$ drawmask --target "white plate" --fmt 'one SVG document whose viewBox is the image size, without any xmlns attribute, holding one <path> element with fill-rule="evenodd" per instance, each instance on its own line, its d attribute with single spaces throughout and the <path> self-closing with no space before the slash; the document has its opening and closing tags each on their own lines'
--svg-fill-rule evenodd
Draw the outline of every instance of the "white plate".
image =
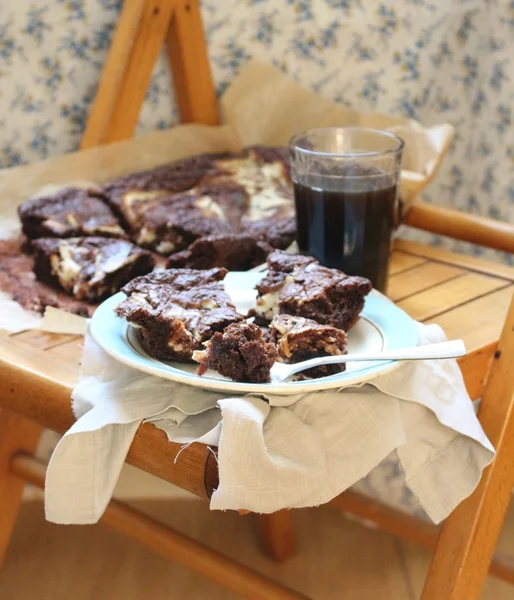
<svg viewBox="0 0 514 600">
<path fill-rule="evenodd" d="M 237 382 L 225 378 L 216 372 L 209 371 L 201 377 L 196 374 L 197 364 L 162 361 L 151 357 L 141 347 L 134 329 L 114 313 L 114 308 L 127 296 L 120 292 L 103 302 L 96 310 L 91 321 L 91 333 L 96 342 L 110 355 L 117 360 L 138 370 L 181 383 L 215 391 L 231 393 L 255 393 L 285 395 L 299 394 L 311 391 L 353 385 L 368 381 L 397 367 L 400 363 L 396 361 L 366 362 L 348 363 L 346 371 L 332 376 L 311 380 L 261 384 Z M 397 349 L 417 346 L 418 332 L 415 322 L 404 312 L 382 295 L 374 291 L 367 298 L 361 318 L 348 334 L 348 351 L 352 353 L 375 352 L 384 349 Z M 225 279 L 225 289 L 229 293 L 239 312 L 245 314 L 255 303 L 255 284 L 263 277 L 263 273 L 241 272 L 230 272 Z"/>
</svg>

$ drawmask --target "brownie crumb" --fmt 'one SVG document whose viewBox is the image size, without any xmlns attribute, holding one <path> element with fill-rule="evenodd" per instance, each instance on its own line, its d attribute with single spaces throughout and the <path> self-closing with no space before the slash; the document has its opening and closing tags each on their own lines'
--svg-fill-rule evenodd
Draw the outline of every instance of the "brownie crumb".
<svg viewBox="0 0 514 600">
<path fill-rule="evenodd" d="M 328 325 L 322 325 L 313 320 L 289 315 L 283 314 L 274 317 L 269 328 L 269 341 L 274 342 L 277 348 L 279 361 L 285 363 L 292 364 L 319 357 L 347 354 L 347 337 L 344 331 Z M 303 371 L 299 376 L 304 377 L 316 378 L 329 376 L 344 371 L 346 367 L 345 363 L 330 365 L 324 365 Z"/>
<path fill-rule="evenodd" d="M 193 359 L 200 363 L 198 374 L 203 375 L 208 369 L 212 369 L 235 381 L 254 383 L 265 383 L 270 381 L 270 370 L 277 357 L 277 350 L 273 344 L 266 342 L 259 327 L 252 323 L 241 322 L 229 325 L 223 332 L 216 333 L 205 345 L 206 349 L 202 351 L 198 351 L 193 354 Z"/>
</svg>

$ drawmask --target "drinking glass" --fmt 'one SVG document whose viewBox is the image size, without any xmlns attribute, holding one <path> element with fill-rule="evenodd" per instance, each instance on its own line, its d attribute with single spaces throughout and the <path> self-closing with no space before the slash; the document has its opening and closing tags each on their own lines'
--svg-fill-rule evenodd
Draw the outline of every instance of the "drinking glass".
<svg viewBox="0 0 514 600">
<path fill-rule="evenodd" d="M 290 146 L 297 224 L 297 240 L 301 252 L 315 257 L 325 266 L 339 269 L 350 275 L 360 275 L 368 278 L 377 290 L 386 292 L 392 237 L 398 214 L 398 187 L 404 143 L 402 139 L 390 132 L 356 127 L 330 127 L 309 130 L 295 135 L 290 142 Z"/>
</svg>

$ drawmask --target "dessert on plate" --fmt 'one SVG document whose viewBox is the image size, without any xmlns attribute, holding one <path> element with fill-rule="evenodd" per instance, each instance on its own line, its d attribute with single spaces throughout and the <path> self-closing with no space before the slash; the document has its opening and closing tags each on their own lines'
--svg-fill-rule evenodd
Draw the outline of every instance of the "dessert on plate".
<svg viewBox="0 0 514 600">
<path fill-rule="evenodd" d="M 275 345 L 266 341 L 263 336 L 261 329 L 255 324 L 244 321 L 237 323 L 233 323 L 221 332 L 215 333 L 213 337 L 204 344 L 205 349 L 194 352 L 193 359 L 200 363 L 198 374 L 203 375 L 208 369 L 212 369 L 233 380 L 254 383 L 265 383 L 270 381 L 270 370 L 276 359 L 277 353 Z"/>
<path fill-rule="evenodd" d="M 364 277 L 348 276 L 339 270 L 323 267 L 315 258 L 296 255 L 291 255 L 277 249 L 267 257 L 268 273 L 257 286 L 258 295 L 254 314 L 260 322 L 270 322 L 275 315 L 283 313 L 306 318 L 347 331 L 355 325 L 364 306 L 365 297 L 372 289 L 372 283 Z"/>
<path fill-rule="evenodd" d="M 144 349 L 153 357 L 165 360 L 192 361 L 193 351 L 202 349 L 203 343 L 207 341 L 217 332 L 223 331 L 228 325 L 243 320 L 242 315 L 238 314 L 228 295 L 223 289 L 221 281 L 225 276 L 227 269 L 214 269 L 203 271 L 184 269 L 172 269 L 165 271 L 157 272 L 135 279 L 122 289 L 128 296 L 115 309 L 117 315 L 126 319 L 131 326 L 137 328 L 138 337 Z"/>
<path fill-rule="evenodd" d="M 291 364 L 319 357 L 347 354 L 347 337 L 344 331 L 328 325 L 322 325 L 310 319 L 285 314 L 281 314 L 274 317 L 269 327 L 269 340 L 276 345 L 278 356 L 278 361 Z M 300 376 L 316 378 L 328 376 L 345 370 L 345 363 L 332 365 L 323 365 L 302 372 Z"/>
<path fill-rule="evenodd" d="M 95 302 L 116 293 L 123 285 L 135 277 L 150 272 L 154 266 L 154 259 L 150 253 L 125 240 L 99 237 L 76 237 L 74 238 L 40 238 L 31 242 L 34 253 L 34 271 L 38 279 L 45 283 L 57 285 L 78 300 Z"/>
</svg>

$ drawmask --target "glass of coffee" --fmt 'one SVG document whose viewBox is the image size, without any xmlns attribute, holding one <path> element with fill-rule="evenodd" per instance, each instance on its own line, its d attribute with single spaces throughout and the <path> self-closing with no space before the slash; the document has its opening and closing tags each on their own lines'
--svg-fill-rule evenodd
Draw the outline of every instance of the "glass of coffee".
<svg viewBox="0 0 514 600">
<path fill-rule="evenodd" d="M 297 225 L 297 240 L 301 252 L 313 256 L 326 266 L 339 269 L 350 275 L 360 275 L 370 279 L 375 289 L 386 293 L 392 233 L 397 221 L 398 201 L 397 194 L 404 141 L 390 132 L 356 127 L 341 128 L 330 127 L 310 130 L 295 135 L 290 143 Z"/>
</svg>

